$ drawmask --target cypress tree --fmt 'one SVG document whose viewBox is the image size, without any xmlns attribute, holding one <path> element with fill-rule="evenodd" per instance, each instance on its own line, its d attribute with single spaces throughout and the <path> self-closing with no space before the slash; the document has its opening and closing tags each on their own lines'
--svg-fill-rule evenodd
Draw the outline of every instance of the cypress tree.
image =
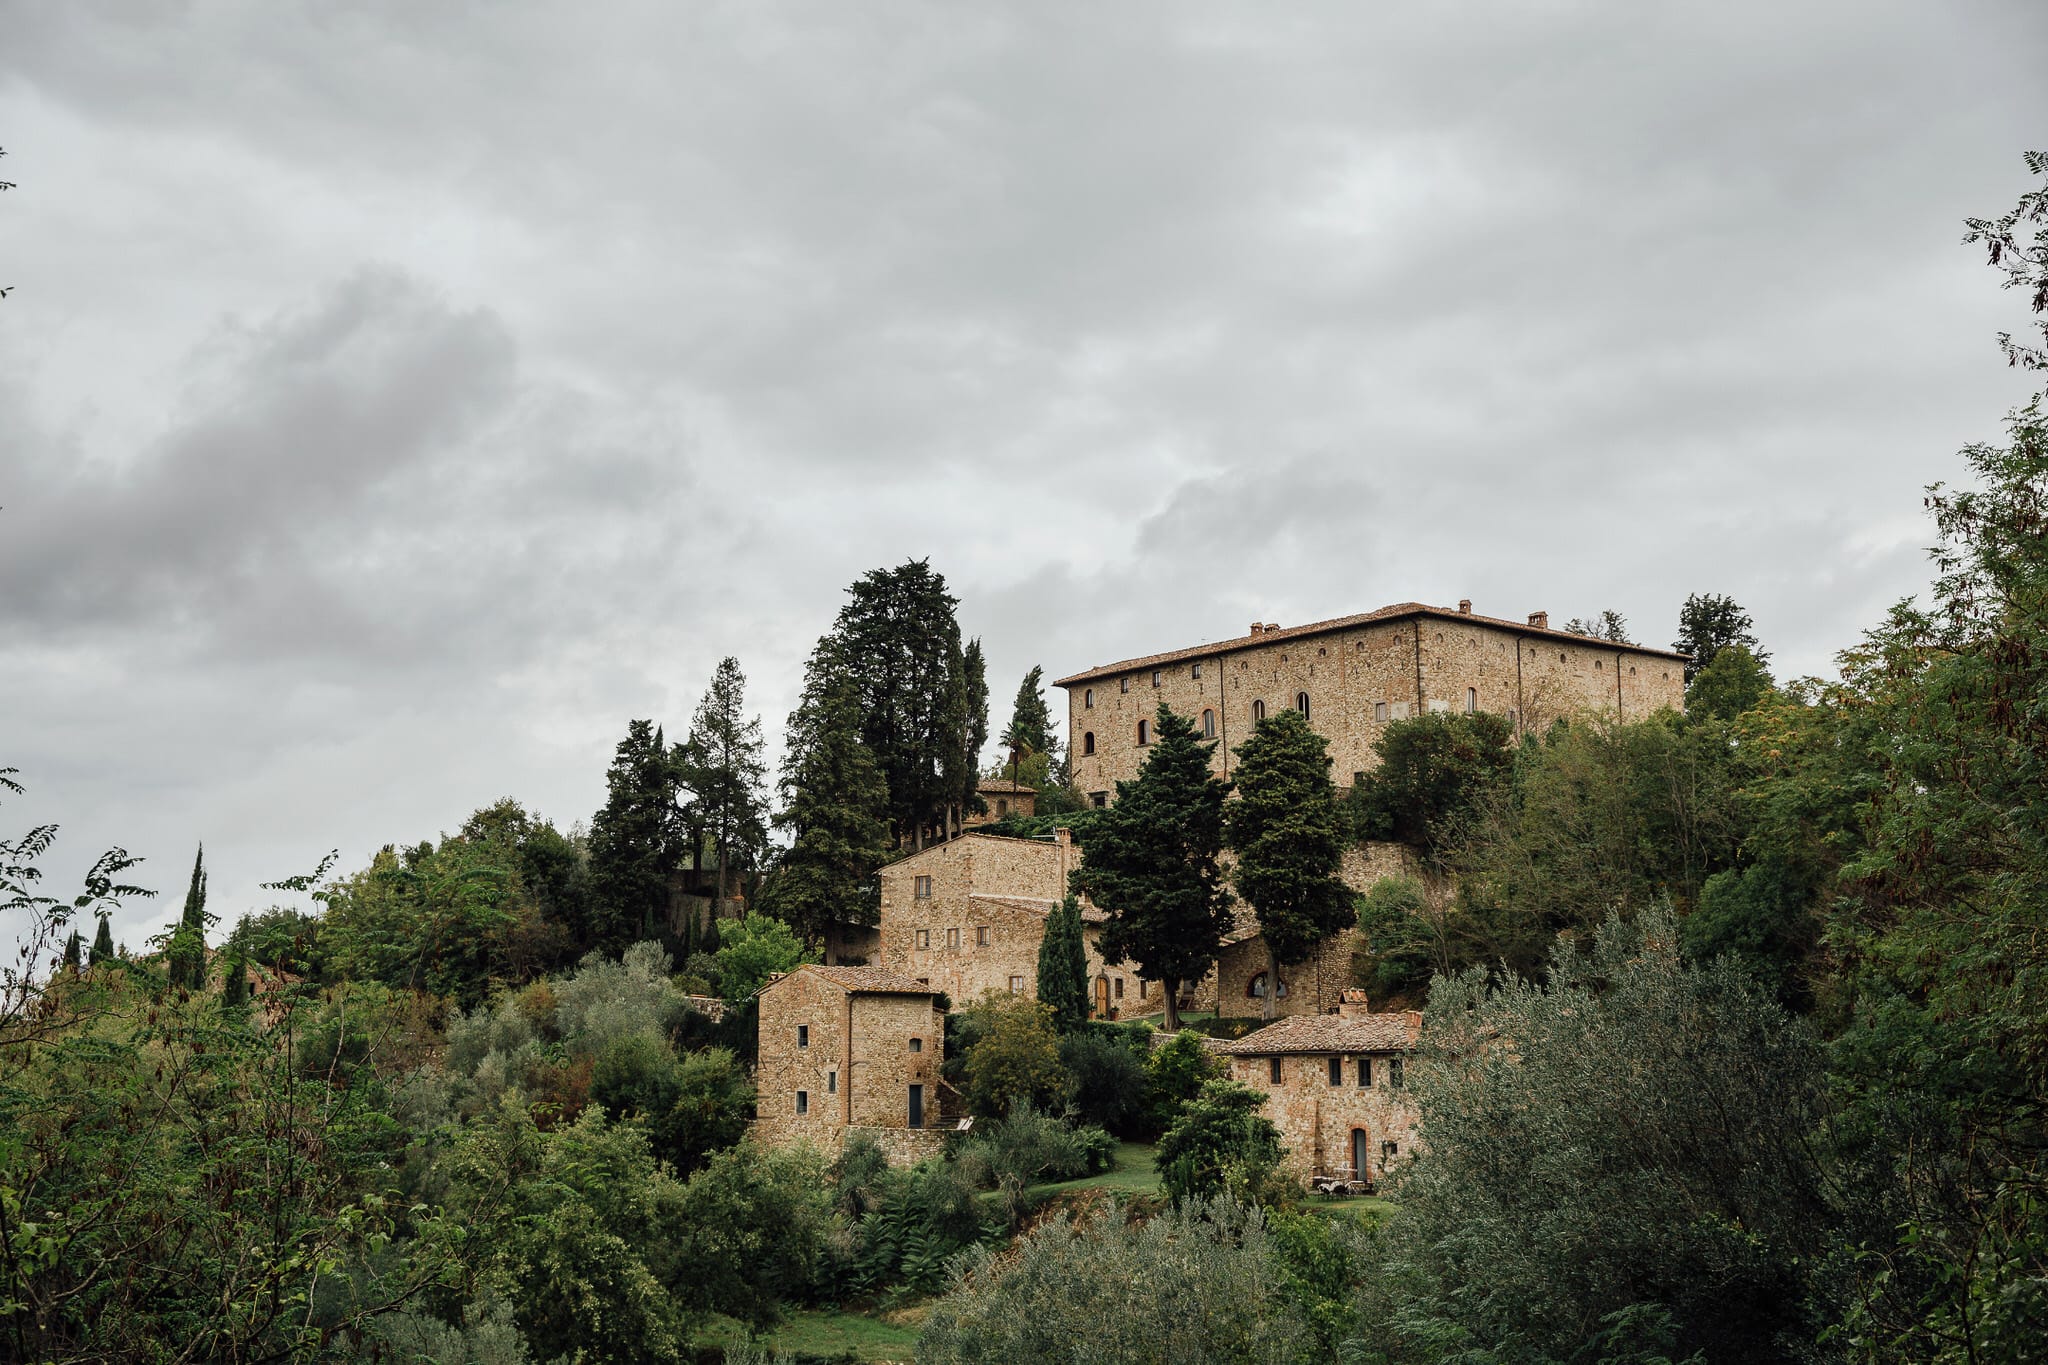
<svg viewBox="0 0 2048 1365">
<path fill-rule="evenodd" d="M 1233 877 L 1238 893 L 1255 911 L 1268 953 L 1268 986 L 1264 998 L 1264 1018 L 1272 1019 L 1282 966 L 1305 960 L 1318 946 L 1354 918 L 1352 892 L 1336 875 L 1347 836 L 1331 779 L 1327 744 L 1298 712 L 1289 709 L 1258 722 L 1252 737 L 1237 749 L 1236 783 L 1239 799 L 1226 810 L 1225 830 L 1237 860 Z"/>
<path fill-rule="evenodd" d="M 1117 798 L 1082 835 L 1084 862 L 1072 875 L 1072 883 L 1111 916 L 1099 943 L 1104 957 L 1111 962 L 1135 961 L 1141 976 L 1164 985 L 1167 1029 L 1179 1030 L 1177 994 L 1182 981 L 1197 981 L 1211 969 L 1230 923 L 1230 900 L 1220 866 L 1227 785 L 1209 774 L 1214 745 L 1201 742 L 1190 720 L 1162 705 L 1156 715 L 1156 739 L 1135 779 L 1117 783 Z"/>
<path fill-rule="evenodd" d="M 1071 893 L 1049 915 L 1040 948 L 1037 969 L 1037 999 L 1052 1010 L 1055 1024 L 1061 1032 L 1076 1032 L 1086 1024 L 1089 1011 L 1086 955 L 1079 900 Z"/>
<path fill-rule="evenodd" d="M 115 950 L 111 934 L 109 917 L 103 914 L 98 917 L 98 928 L 89 954 L 88 965 L 96 966 L 114 960 Z"/>
<path fill-rule="evenodd" d="M 1034 665 L 1023 678 L 1013 703 L 1012 717 L 1001 737 L 1002 744 L 1020 759 L 1033 754 L 1051 754 L 1057 745 L 1053 717 L 1042 693 L 1043 668 Z"/>
<path fill-rule="evenodd" d="M 675 801 L 676 764 L 661 731 L 651 720 L 633 720 L 616 749 L 607 777 L 608 794 L 605 806 L 592 819 L 589 850 L 592 942 L 578 946 L 616 952 L 638 940 L 650 938 L 666 916 L 670 895 L 670 876 L 681 863 L 680 832 Z"/>
<path fill-rule="evenodd" d="M 690 823 L 708 833 L 717 853 L 717 891 L 714 901 L 714 918 L 722 915 L 730 888 L 729 871 L 754 864 L 766 846 L 768 813 L 764 782 L 766 771 L 760 720 L 745 716 L 745 679 L 735 658 L 727 657 L 719 665 L 695 714 L 682 763 L 683 782 L 692 792 Z"/>
<path fill-rule="evenodd" d="M 168 982 L 171 986 L 196 991 L 202 987 L 205 975 L 205 945 L 207 876 L 203 863 L 203 844 L 198 850 L 181 919 L 170 938 L 166 953 Z"/>
<path fill-rule="evenodd" d="M 83 967 L 83 943 L 75 928 L 69 935 L 64 946 L 62 958 L 63 970 L 76 975 Z"/>
</svg>

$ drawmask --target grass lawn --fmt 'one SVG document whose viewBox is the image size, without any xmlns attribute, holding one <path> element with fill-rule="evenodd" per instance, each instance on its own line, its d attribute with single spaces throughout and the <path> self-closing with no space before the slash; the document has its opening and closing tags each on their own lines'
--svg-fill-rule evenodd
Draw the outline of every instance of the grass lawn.
<svg viewBox="0 0 2048 1365">
<path fill-rule="evenodd" d="M 1110 1171 L 1073 1180 L 1031 1186 L 1032 1193 L 1053 1193 L 1090 1188 L 1102 1188 L 1134 1192 L 1157 1192 L 1161 1187 L 1155 1161 L 1155 1150 L 1151 1144 L 1119 1141 L 1115 1155 L 1115 1164 Z"/>
<path fill-rule="evenodd" d="M 1392 1212 L 1395 1206 L 1388 1200 L 1375 1196 L 1362 1196 L 1337 1199 L 1326 1199 L 1311 1196 L 1302 1203 L 1301 1208 L 1303 1212 L 1332 1219 L 1342 1218 L 1365 1221 L 1378 1221 Z"/>
<path fill-rule="evenodd" d="M 922 1319 L 922 1309 L 890 1314 L 902 1322 L 845 1311 L 805 1311 L 792 1314 L 784 1323 L 766 1335 L 765 1342 L 772 1347 L 793 1354 L 833 1357 L 849 1354 L 860 1361 L 887 1362 L 912 1360 L 919 1329 L 914 1319 Z M 731 1346 L 743 1338 L 738 1323 L 721 1318 L 697 1337 L 697 1346 Z"/>
</svg>

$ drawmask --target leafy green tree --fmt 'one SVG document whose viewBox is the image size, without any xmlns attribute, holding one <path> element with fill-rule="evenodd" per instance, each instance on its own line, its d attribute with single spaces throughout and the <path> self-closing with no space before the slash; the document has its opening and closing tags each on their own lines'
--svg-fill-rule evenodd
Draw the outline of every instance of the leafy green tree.
<svg viewBox="0 0 2048 1365">
<path fill-rule="evenodd" d="M 779 785 L 782 807 L 774 822 L 793 837 L 763 886 L 761 908 L 791 924 L 808 943 L 819 946 L 833 924 L 873 925 L 879 912 L 877 871 L 890 855 L 888 786 L 879 765 L 860 737 L 860 712 L 853 681 L 844 674 L 828 636 L 810 656 L 801 700 L 787 723 L 785 756 Z"/>
<path fill-rule="evenodd" d="M 1178 993 L 1182 981 L 1197 981 L 1211 969 L 1230 923 L 1230 900 L 1220 865 L 1227 784 L 1209 775 L 1214 746 L 1200 742 L 1191 721 L 1162 704 L 1157 713 L 1155 741 L 1134 779 L 1117 783 L 1117 798 L 1081 834 L 1084 862 L 1071 875 L 1072 885 L 1108 912 L 1099 947 L 1108 962 L 1135 962 L 1142 977 L 1163 983 L 1166 1028 L 1178 1031 Z"/>
<path fill-rule="evenodd" d="M 961 1067 L 967 1104 L 977 1116 L 995 1119 L 1025 1106 L 1044 1109 L 1060 1101 L 1068 1080 L 1059 1062 L 1059 1038 L 1049 1006 L 1021 996 L 990 997 L 969 1010 L 978 1016 L 978 1040 L 966 1048 Z"/>
<path fill-rule="evenodd" d="M 1050 1010 L 1055 1028 L 1065 1035 L 1085 1028 L 1089 1018 L 1088 973 L 1079 900 L 1070 893 L 1048 916 L 1038 955 L 1036 982 L 1036 998 Z"/>
<path fill-rule="evenodd" d="M 1516 759 L 1513 728 L 1504 717 L 1485 711 L 1467 714 L 1435 713 L 1389 722 L 1372 745 L 1380 763 L 1352 785 L 1347 801 L 1356 835 L 1362 839 L 1399 841 L 1417 850 L 1431 866 L 1440 866 L 1447 848 L 1471 816 L 1509 782 Z"/>
<path fill-rule="evenodd" d="M 955 611 L 957 602 L 928 561 L 912 560 L 894 569 L 869 571 L 851 586 L 831 634 L 831 653 L 855 688 L 861 739 L 882 770 L 889 792 L 889 812 L 895 842 L 922 849 L 926 831 L 944 821 L 961 788 L 956 769 L 972 738 L 967 664 Z"/>
<path fill-rule="evenodd" d="M 730 871 L 752 867 L 766 848 L 767 828 L 764 745 L 759 718 L 745 716 L 745 679 L 735 658 L 727 657 L 720 662 L 694 717 L 683 761 L 683 783 L 691 792 L 689 824 L 705 831 L 717 855 L 717 887 L 713 913 L 722 919 L 731 889 Z"/>
<path fill-rule="evenodd" d="M 334 883 L 321 894 L 328 907 L 319 936 L 334 971 L 343 978 L 453 996 L 467 1006 L 481 1000 L 493 982 L 510 976 L 509 935 L 517 920 L 512 890 L 516 875 L 498 849 L 456 838 L 404 848 L 383 847 L 367 868 Z"/>
<path fill-rule="evenodd" d="M 1746 644 L 1731 643 L 1718 650 L 1709 664 L 1692 672 L 1692 678 L 1686 689 L 1687 715 L 1730 721 L 1759 704 L 1774 686 L 1768 670 Z"/>
<path fill-rule="evenodd" d="M 1182 1030 L 1161 1047 L 1151 1051 L 1147 1064 L 1151 1132 L 1156 1134 L 1164 1131 L 1178 1121 L 1183 1111 L 1209 1081 L 1225 1078 L 1226 1070 L 1220 1060 L 1205 1046 L 1201 1035 L 1190 1030 Z"/>
<path fill-rule="evenodd" d="M 1346 838 L 1342 816 L 1331 781 L 1327 744 L 1297 711 L 1285 710 L 1258 722 L 1252 737 L 1237 749 L 1236 785 L 1239 797 L 1226 812 L 1225 833 L 1238 859 L 1232 875 L 1238 894 L 1254 909 L 1268 954 L 1269 980 L 1279 981 L 1281 967 L 1305 960 L 1325 940 L 1353 921 L 1352 894 L 1337 874 Z M 1277 991 L 1266 992 L 1263 1016 L 1272 1019 Z"/>
<path fill-rule="evenodd" d="M 1235 1365 L 1282 1365 L 1304 1359 L 1303 1347 L 1314 1339 L 1289 1293 L 1287 1270 L 1259 1210 L 1221 1201 L 1191 1202 L 1148 1219 L 1101 1217 L 1079 1225 L 1066 1212 L 1042 1223 L 1007 1248 L 973 1248 L 961 1262 L 955 1290 L 934 1306 L 918 1342 L 917 1359 L 930 1365 L 1004 1361 L 1024 1365 L 1065 1365 L 1079 1358 L 1100 1365 L 1151 1365 L 1155 1362 L 1214 1362 Z"/>
<path fill-rule="evenodd" d="M 1566 622 L 1563 628 L 1565 632 L 1620 644 L 1634 644 L 1628 634 L 1626 621 L 1622 614 L 1611 609 L 1605 609 L 1596 616 L 1587 618 L 1574 618 Z"/>
<path fill-rule="evenodd" d="M 747 1000 L 775 974 L 787 972 L 815 957 L 786 923 L 752 912 L 741 919 L 726 922 L 715 957 L 718 967 L 720 991 L 728 1001 Z"/>
<path fill-rule="evenodd" d="M 1155 1156 L 1165 1190 L 1175 1203 L 1226 1196 L 1247 1203 L 1263 1202 L 1271 1193 L 1282 1150 L 1276 1126 L 1259 1111 L 1266 1100 L 1264 1094 L 1230 1080 L 1209 1080 L 1159 1140 Z"/>
<path fill-rule="evenodd" d="M 205 932 L 211 917 L 205 912 L 206 882 L 202 846 L 197 853 L 181 918 L 166 940 L 165 956 L 168 985 L 197 993 L 203 986 L 205 975 Z"/>
<path fill-rule="evenodd" d="M 1422 883 L 1411 877 L 1391 876 L 1378 879 L 1358 899 L 1358 926 L 1373 960 L 1367 982 L 1375 999 L 1388 995 L 1402 995 L 1426 986 L 1433 973 L 1453 967 L 1441 933 L 1433 931 L 1428 892 Z"/>
<path fill-rule="evenodd" d="M 676 1263 L 688 1270 L 678 1297 L 694 1312 L 724 1314 L 757 1329 L 774 1324 L 790 1302 L 807 1294 L 818 1276 L 830 1228 L 832 1193 L 823 1160 L 810 1148 L 758 1150 L 746 1142 L 715 1155 L 688 1182 L 681 1205 L 681 1237 L 676 1247 Z"/>
<path fill-rule="evenodd" d="M 703 1166 L 711 1154 L 732 1146 L 744 1136 L 754 1111 L 754 1089 L 731 1051 L 715 1047 L 679 1057 L 659 1038 L 643 1031 L 614 1038 L 597 1057 L 591 1080 L 590 1098 L 613 1114 L 636 1117 L 645 1125 L 653 1152 L 684 1178 Z"/>
<path fill-rule="evenodd" d="M 1145 1136 L 1150 1116 L 1150 1078 L 1145 1064 L 1150 1051 L 1145 1039 L 1149 1032 L 1141 1029 L 1134 1038 L 1120 1030 L 1112 1031 L 1097 1027 L 1070 1034 L 1060 1040 L 1059 1059 L 1069 1078 L 1069 1112 L 1085 1123 L 1129 1139 Z"/>
<path fill-rule="evenodd" d="M 1770 656 L 1762 650 L 1753 632 L 1753 621 L 1730 596 L 1707 593 L 1692 593 L 1681 608 L 1678 636 L 1671 648 L 1688 656 L 1684 680 L 1689 687 L 1699 673 L 1713 662 L 1722 649 L 1736 645 L 1746 647 L 1759 665 L 1767 663 Z"/>
<path fill-rule="evenodd" d="M 1610 918 L 1589 954 L 1558 946 L 1545 979 L 1489 982 L 1483 969 L 1436 980 L 1408 1083 L 1419 1109 L 1421 1158 L 1395 1169 L 1392 1192 L 1401 1209 L 1389 1258 L 1413 1268 L 1404 1323 L 1412 1345 L 1456 1339 L 1475 1355 L 1538 1360 L 1582 1359 L 1580 1347 L 1622 1321 L 1662 1323 L 1675 1339 L 1670 1359 L 1757 1360 L 1799 1358 L 1819 1326 L 1808 1316 L 1821 1280 L 1808 1280 L 1836 1225 L 1813 1142 L 1828 1113 L 1819 1041 L 1735 963 L 1684 961 L 1673 915 L 1654 910 L 1629 923 Z"/>
<path fill-rule="evenodd" d="M 633 720 L 618 746 L 607 775 L 608 799 L 592 820 L 589 859 L 593 945 L 616 953 L 630 943 L 655 936 L 668 917 L 672 876 L 681 864 L 681 837 L 676 806 L 676 765 L 659 728 L 648 720 Z"/>
</svg>

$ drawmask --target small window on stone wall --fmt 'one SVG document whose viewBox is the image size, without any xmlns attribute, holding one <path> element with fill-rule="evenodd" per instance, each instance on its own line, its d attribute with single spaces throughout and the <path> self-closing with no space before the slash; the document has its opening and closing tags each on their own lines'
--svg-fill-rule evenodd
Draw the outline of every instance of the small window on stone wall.
<svg viewBox="0 0 2048 1365">
<path fill-rule="evenodd" d="M 809 1045 L 809 1025 L 799 1025 L 797 1029 L 797 1047 L 806 1049 Z"/>
<path fill-rule="evenodd" d="M 1084 732 L 1083 739 L 1083 755 L 1092 755 L 1096 752 L 1095 737 L 1093 732 Z"/>
<path fill-rule="evenodd" d="M 1465 703 L 1464 707 L 1466 714 L 1475 714 L 1478 708 L 1478 701 L 1476 689 L 1468 687 L 1465 691 Z"/>
<path fill-rule="evenodd" d="M 932 877 L 927 875 L 914 876 L 914 899 L 929 899 L 932 895 Z"/>
<path fill-rule="evenodd" d="M 1009 988 L 1012 994 L 1022 993 L 1024 987 L 1024 977 L 1020 975 L 1011 975 L 1009 979 Z"/>
<path fill-rule="evenodd" d="M 1357 1078 L 1356 1082 L 1359 1087 L 1368 1088 L 1372 1085 L 1372 1062 L 1370 1057 L 1360 1057 L 1357 1062 L 1356 1074 Z"/>
<path fill-rule="evenodd" d="M 1097 809 L 1106 808 L 1108 792 L 1093 792 L 1090 797 L 1092 807 Z"/>
<path fill-rule="evenodd" d="M 1146 720 L 1140 720 L 1137 725 L 1137 742 L 1140 746 L 1147 745 L 1150 741 L 1150 722 Z"/>
<path fill-rule="evenodd" d="M 977 926 L 976 931 L 976 942 L 978 946 L 988 946 L 991 942 L 991 928 L 987 926 Z"/>
<path fill-rule="evenodd" d="M 1373 712 L 1373 721 L 1383 723 L 1388 720 L 1388 702 L 1381 701 L 1374 703 Z"/>
<path fill-rule="evenodd" d="M 1343 1081 L 1343 1067 L 1341 1058 L 1333 1056 L 1328 1059 L 1328 1084 L 1332 1087 L 1342 1086 Z"/>
<path fill-rule="evenodd" d="M 1252 977 L 1247 986 L 1246 993 L 1249 998 L 1263 999 L 1266 994 L 1268 982 L 1267 972 L 1259 972 Z M 1284 978 L 1279 984 L 1276 998 L 1286 998 L 1290 992 Z"/>
<path fill-rule="evenodd" d="M 795 1111 L 797 1115 L 802 1116 L 808 1114 L 808 1103 L 809 1099 L 808 1092 L 804 1090 L 797 1090 L 795 1094 Z"/>
<path fill-rule="evenodd" d="M 929 949 L 929 929 L 916 929 L 915 934 L 915 947 L 919 949 Z"/>
<path fill-rule="evenodd" d="M 1214 738 L 1216 734 L 1216 722 L 1214 710 L 1206 709 L 1202 713 L 1202 733 L 1205 738 Z"/>
<path fill-rule="evenodd" d="M 828 1094 L 836 1094 L 837 1090 L 837 1074 L 836 1070 L 828 1071 Z"/>
<path fill-rule="evenodd" d="M 1151 677 L 1151 685 L 1155 688 L 1161 686 L 1163 674 L 1161 670 L 1153 670 Z"/>
<path fill-rule="evenodd" d="M 1094 697 L 1093 688 L 1084 689 L 1084 708 L 1088 709 L 1092 709 L 1094 702 Z"/>
<path fill-rule="evenodd" d="M 908 1041 L 909 1051 L 913 1053 L 921 1053 L 923 1049 L 923 1038 L 913 1036 Z"/>
<path fill-rule="evenodd" d="M 1263 700 L 1254 700 L 1252 704 L 1252 714 L 1254 721 L 1263 721 L 1266 717 L 1266 707 Z"/>
<path fill-rule="evenodd" d="M 1307 692 L 1298 692 L 1295 701 L 1295 709 L 1306 719 L 1310 717 L 1310 700 Z"/>
<path fill-rule="evenodd" d="M 1282 1080 L 1282 1061 L 1280 1057 L 1274 1056 L 1269 1058 L 1269 1083 L 1278 1085 Z"/>
<path fill-rule="evenodd" d="M 1191 665 L 1191 678 L 1198 680 L 1202 678 L 1202 664 L 1198 662 Z"/>
<path fill-rule="evenodd" d="M 948 950 L 958 951 L 960 945 L 960 930 L 956 928 L 947 928 L 946 933 L 946 946 Z"/>
<path fill-rule="evenodd" d="M 1124 994 L 1124 979 L 1120 977 L 1116 977 L 1113 983 L 1113 996 L 1117 999 L 1122 999 Z"/>
<path fill-rule="evenodd" d="M 1123 693 L 1128 693 L 1130 680 L 1127 676 L 1120 679 L 1120 691 Z"/>
</svg>

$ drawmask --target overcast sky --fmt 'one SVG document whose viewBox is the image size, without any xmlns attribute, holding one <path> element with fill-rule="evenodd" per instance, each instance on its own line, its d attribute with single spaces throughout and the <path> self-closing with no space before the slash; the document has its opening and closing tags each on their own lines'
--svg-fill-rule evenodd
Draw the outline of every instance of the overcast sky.
<svg viewBox="0 0 2048 1365">
<path fill-rule="evenodd" d="M 737 655 L 775 738 L 807 651 L 860 571 L 929 555 L 988 651 L 998 727 L 1020 677 L 1416 599 L 1509 616 L 1623 611 L 1640 641 L 1667 644 L 1688 591 L 1731 593 L 1788 672 L 1813 673 L 1925 576 L 1920 492 L 2027 392 L 1994 347 L 2022 306 L 1959 240 L 1964 215 L 2003 212 L 2027 186 L 2020 153 L 2048 142 L 2048 4 L 2011 3 L 980 4 L 3 3 L 0 20 L 0 278 L 0 653 L 0 760 L 30 784 L 3 827 L 61 820 L 65 871 L 110 842 L 138 851 L 162 897 L 116 923 L 131 944 L 175 910 L 195 841 L 206 840 L 219 914 L 269 903 L 255 883 L 455 828 L 471 809 L 510 793 L 567 827 L 600 804 L 608 752 L 634 715 L 681 730 L 718 659 Z"/>
</svg>

